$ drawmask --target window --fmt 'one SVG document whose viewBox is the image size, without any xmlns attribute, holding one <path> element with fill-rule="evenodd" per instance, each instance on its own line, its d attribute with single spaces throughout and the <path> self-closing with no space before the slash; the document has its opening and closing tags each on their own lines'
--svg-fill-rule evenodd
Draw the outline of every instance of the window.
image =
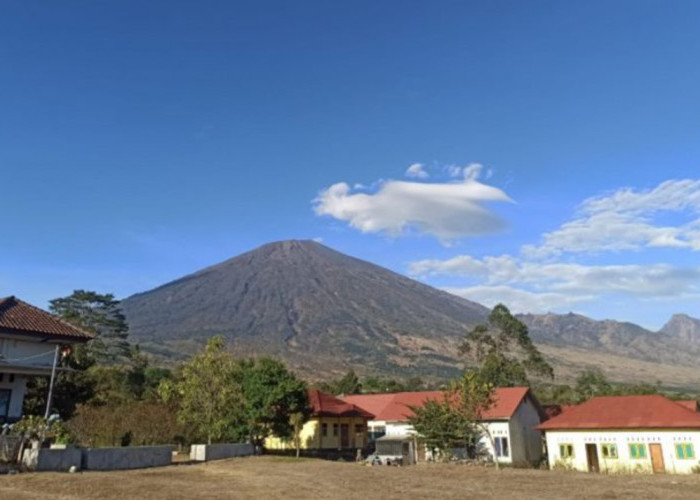
<svg viewBox="0 0 700 500">
<path fill-rule="evenodd" d="M 693 446 L 691 443 L 676 443 L 675 447 L 676 449 L 676 455 L 678 459 L 694 459 L 695 456 Z"/>
<path fill-rule="evenodd" d="M 507 437 L 496 437 L 494 441 L 495 447 L 495 453 L 497 457 L 509 457 L 509 446 Z"/>
<path fill-rule="evenodd" d="M 361 424 L 356 424 L 355 427 L 355 433 L 358 434 L 363 434 L 364 432 L 365 426 Z"/>
<path fill-rule="evenodd" d="M 321 433 L 323 437 L 326 437 L 328 434 L 328 424 L 326 423 L 322 423 L 321 426 Z"/>
<path fill-rule="evenodd" d="M 640 443 L 633 443 L 629 445 L 630 455 L 630 459 L 645 459 L 647 456 L 647 449 L 646 444 Z"/>
<path fill-rule="evenodd" d="M 601 453 L 603 458 L 610 459 L 617 459 L 618 457 L 617 444 L 611 444 L 607 443 L 605 444 L 601 444 Z"/>
<path fill-rule="evenodd" d="M 377 439 L 386 435 L 386 427 L 384 426 L 377 426 L 373 427 L 370 427 L 369 430 L 368 438 L 371 442 Z"/>
<path fill-rule="evenodd" d="M 12 390 L 8 389 L 0 389 L 0 419 L 6 419 L 9 415 L 9 408 Z"/>
<path fill-rule="evenodd" d="M 566 458 L 573 458 L 574 456 L 574 448 L 572 444 L 561 444 L 559 445 L 560 451 L 560 457 L 565 459 Z"/>
<path fill-rule="evenodd" d="M 338 436 L 338 429 L 339 427 L 337 423 L 334 423 L 333 426 L 333 436 Z"/>
</svg>

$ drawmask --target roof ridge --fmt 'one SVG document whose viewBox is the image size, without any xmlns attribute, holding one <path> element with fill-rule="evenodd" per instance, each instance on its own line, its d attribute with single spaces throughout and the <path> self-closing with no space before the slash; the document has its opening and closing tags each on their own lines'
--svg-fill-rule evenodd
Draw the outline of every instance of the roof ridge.
<svg viewBox="0 0 700 500">
<path fill-rule="evenodd" d="M 73 329 L 82 334 L 90 337 L 91 338 L 95 338 L 97 334 L 88 331 L 69 322 L 65 320 L 56 314 L 49 311 L 46 311 L 38 307 L 24 301 L 20 299 L 15 296 L 11 296 L 15 301 L 29 307 L 42 313 L 50 315 L 54 319 L 63 324 Z"/>
</svg>

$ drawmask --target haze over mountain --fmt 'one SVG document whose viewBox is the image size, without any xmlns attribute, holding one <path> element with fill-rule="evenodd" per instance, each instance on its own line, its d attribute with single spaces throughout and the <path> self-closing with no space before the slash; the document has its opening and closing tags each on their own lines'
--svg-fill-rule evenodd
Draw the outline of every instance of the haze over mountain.
<svg viewBox="0 0 700 500">
<path fill-rule="evenodd" d="M 327 378 L 352 367 L 359 372 L 401 376 L 415 375 L 438 378 L 454 375 L 460 367 L 456 344 L 469 329 L 486 320 L 489 311 L 486 307 L 434 288 L 365 261 L 339 253 L 314 241 L 288 241 L 271 243 L 143 293 L 133 295 L 122 302 L 133 336 L 149 351 L 168 358 L 186 358 L 215 334 L 225 335 L 235 352 L 243 354 L 268 354 L 282 358 L 293 367 L 309 375 Z M 691 367 L 697 367 L 700 348 L 700 321 L 678 314 L 657 334 L 636 325 L 610 320 L 598 321 L 576 314 L 519 315 L 529 328 L 534 341 L 542 347 L 560 376 L 571 378 L 585 367 L 602 366 L 620 380 L 638 382 L 641 372 L 660 378 L 663 373 L 671 385 L 686 385 L 693 376 Z"/>
</svg>

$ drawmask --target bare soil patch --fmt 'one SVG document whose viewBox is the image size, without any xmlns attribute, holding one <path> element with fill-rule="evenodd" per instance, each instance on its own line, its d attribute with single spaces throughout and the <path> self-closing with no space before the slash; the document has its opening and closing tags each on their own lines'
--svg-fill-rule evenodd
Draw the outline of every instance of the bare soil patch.
<svg viewBox="0 0 700 500">
<path fill-rule="evenodd" d="M 45 498 L 66 500 L 89 499 L 213 499 L 388 499 L 437 498 L 446 499 L 535 498 L 539 500 L 598 498 L 611 499 L 683 499 L 700 498 L 700 475 L 681 476 L 623 475 L 612 476 L 570 472 L 511 469 L 499 470 L 450 464 L 426 464 L 410 467 L 368 467 L 352 463 L 343 463 L 318 460 L 275 457 L 254 457 L 234 459 L 202 464 L 118 472 L 40 473 L 0 476 L 0 499 L 24 500 Z"/>
</svg>

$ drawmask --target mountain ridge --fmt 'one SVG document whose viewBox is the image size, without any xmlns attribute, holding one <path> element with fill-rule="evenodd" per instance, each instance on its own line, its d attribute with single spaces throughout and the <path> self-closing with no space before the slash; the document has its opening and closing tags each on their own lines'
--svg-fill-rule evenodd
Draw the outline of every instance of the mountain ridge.
<svg viewBox="0 0 700 500">
<path fill-rule="evenodd" d="M 266 354 L 278 357 L 302 372 L 325 377 L 352 367 L 361 373 L 404 376 L 446 377 L 458 373 L 461 363 L 456 353 L 459 341 L 469 329 L 487 319 L 489 309 L 366 261 L 346 255 L 310 240 L 288 240 L 270 243 L 125 299 L 121 302 L 133 336 L 143 344 L 145 349 L 162 357 L 183 359 L 201 347 L 208 338 L 216 334 L 224 334 L 235 352 L 246 355 Z M 577 314 L 519 314 L 537 344 L 551 346 L 568 365 L 573 351 L 625 358 L 664 365 L 699 366 L 700 339 L 689 346 L 673 324 L 660 332 L 652 332 L 632 323 L 612 320 L 596 320 Z"/>
</svg>

